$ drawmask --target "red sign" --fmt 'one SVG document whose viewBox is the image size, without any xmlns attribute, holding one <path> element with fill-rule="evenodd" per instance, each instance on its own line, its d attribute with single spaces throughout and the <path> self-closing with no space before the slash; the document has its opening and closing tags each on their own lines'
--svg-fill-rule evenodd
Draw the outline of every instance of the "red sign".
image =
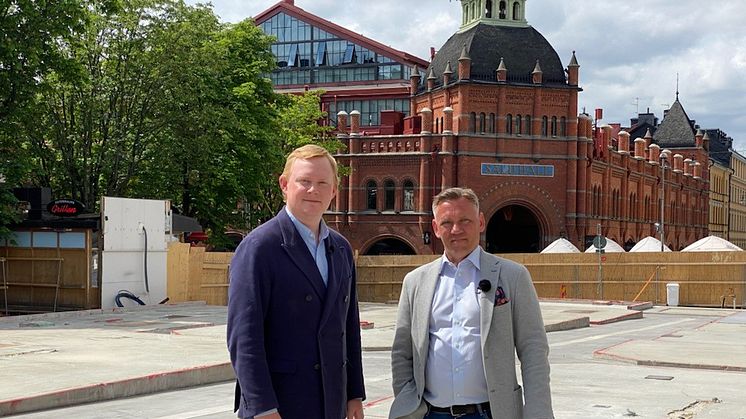
<svg viewBox="0 0 746 419">
<path fill-rule="evenodd" d="M 85 206 L 80 202 L 76 200 L 70 199 L 59 199 L 50 202 L 47 206 L 47 210 L 50 214 L 62 217 L 72 217 L 76 216 L 81 213 L 85 210 Z"/>
</svg>

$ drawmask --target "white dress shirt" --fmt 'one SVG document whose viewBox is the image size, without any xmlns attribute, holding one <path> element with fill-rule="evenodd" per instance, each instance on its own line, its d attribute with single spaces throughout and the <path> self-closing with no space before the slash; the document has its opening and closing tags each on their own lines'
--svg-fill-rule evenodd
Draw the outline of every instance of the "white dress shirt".
<svg viewBox="0 0 746 419">
<path fill-rule="evenodd" d="M 440 274 L 433 299 L 429 324 L 429 346 L 425 374 L 425 388 L 424 397 L 430 404 L 440 407 L 481 403 L 489 401 L 481 348 L 480 317 L 479 297 L 477 293 L 480 269 L 480 247 L 479 246 L 456 266 L 443 255 Z"/>
<path fill-rule="evenodd" d="M 319 237 L 317 239 L 313 232 L 292 214 L 286 205 L 285 210 L 298 232 L 301 236 L 316 264 L 325 285 L 328 283 L 328 262 L 326 256 L 326 248 L 324 240 L 329 236 L 329 230 L 322 218 L 319 227 Z"/>
</svg>

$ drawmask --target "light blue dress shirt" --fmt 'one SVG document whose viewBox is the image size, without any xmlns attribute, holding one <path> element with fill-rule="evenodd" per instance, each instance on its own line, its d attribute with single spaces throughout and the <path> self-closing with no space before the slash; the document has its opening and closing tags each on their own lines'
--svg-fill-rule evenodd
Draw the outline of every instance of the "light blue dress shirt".
<svg viewBox="0 0 746 419">
<path fill-rule="evenodd" d="M 325 285 L 328 283 L 328 262 L 326 256 L 326 248 L 323 241 L 329 236 L 329 230 L 323 220 L 320 221 L 319 232 L 319 236 L 318 241 L 311 230 L 297 219 L 286 206 L 285 210 L 294 225 L 301 236 L 315 262 L 323 280 Z"/>
<path fill-rule="evenodd" d="M 481 403 L 489 401 L 481 348 L 480 317 L 479 295 L 477 293 L 480 269 L 480 247 L 478 247 L 456 266 L 443 255 L 440 275 L 433 300 L 429 324 L 429 347 L 426 365 L 424 398 L 431 404 L 440 407 Z"/>
</svg>

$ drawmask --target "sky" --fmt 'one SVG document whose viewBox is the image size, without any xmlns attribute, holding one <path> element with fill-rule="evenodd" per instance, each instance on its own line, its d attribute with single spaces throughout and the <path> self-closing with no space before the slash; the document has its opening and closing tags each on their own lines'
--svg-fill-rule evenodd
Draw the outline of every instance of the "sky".
<svg viewBox="0 0 746 419">
<path fill-rule="evenodd" d="M 746 24 L 746 1 L 740 0 L 526 0 L 526 18 L 553 46 L 566 67 L 574 50 L 580 65 L 580 87 L 579 112 L 585 108 L 591 116 L 596 108 L 604 108 L 604 123 L 621 123 L 624 127 L 640 112 L 653 112 L 662 120 L 664 111 L 675 101 L 678 75 L 679 100 L 689 116 L 703 129 L 719 128 L 734 139 L 734 149 L 746 156 Z M 460 0 L 295 0 L 295 5 L 309 12 L 399 50 L 427 59 L 431 47 L 438 49 L 459 27 L 461 20 Z M 236 22 L 258 15 L 280 0 L 212 0 L 214 10 L 224 22 Z"/>
</svg>

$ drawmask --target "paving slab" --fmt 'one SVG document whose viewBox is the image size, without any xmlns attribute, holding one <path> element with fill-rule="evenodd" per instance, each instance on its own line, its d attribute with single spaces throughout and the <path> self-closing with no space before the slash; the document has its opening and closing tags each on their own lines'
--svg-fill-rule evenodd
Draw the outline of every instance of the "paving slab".
<svg viewBox="0 0 746 419">
<path fill-rule="evenodd" d="M 0 370 L 3 376 L 0 391 L 0 416 L 83 403 L 92 402 L 231 380 L 233 375 L 226 346 L 226 307 L 193 303 L 5 317 L 0 317 Z M 641 314 L 622 305 L 567 303 L 553 301 L 540 303 L 548 332 L 556 331 L 628 319 Z M 394 334 L 397 308 L 395 304 L 360 303 L 361 321 L 371 322 L 373 327 L 361 331 L 364 351 L 389 351 Z"/>
<path fill-rule="evenodd" d="M 746 342 L 743 338 L 746 334 L 746 312 L 731 312 L 726 316 L 695 329 L 683 329 L 677 332 L 665 334 L 654 339 L 632 340 L 610 347 L 594 351 L 595 358 L 616 360 L 641 365 L 662 366 L 746 372 Z M 700 309 L 697 314 L 707 313 Z M 717 312 L 721 310 L 711 310 Z"/>
</svg>

